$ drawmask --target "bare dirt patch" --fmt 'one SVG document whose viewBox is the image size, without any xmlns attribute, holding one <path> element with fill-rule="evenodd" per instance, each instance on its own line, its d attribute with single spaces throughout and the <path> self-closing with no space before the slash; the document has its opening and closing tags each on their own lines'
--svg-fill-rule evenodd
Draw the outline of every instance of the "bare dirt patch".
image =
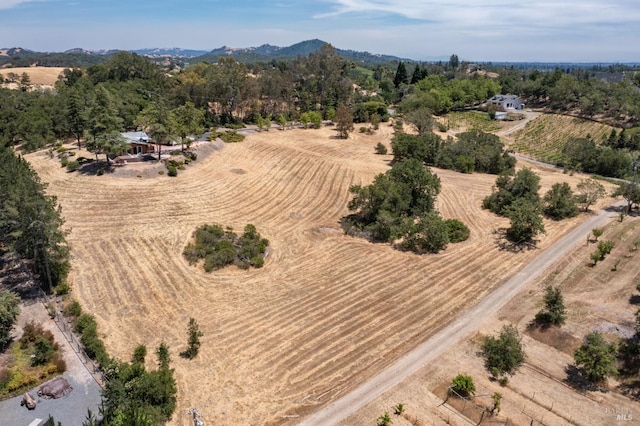
<svg viewBox="0 0 640 426">
<path fill-rule="evenodd" d="M 435 170 L 443 182 L 437 206 L 444 218 L 459 218 L 471 228 L 470 239 L 433 256 L 418 256 L 335 232 L 347 210 L 350 185 L 370 183 L 376 174 L 387 171 L 392 155 L 374 155 L 376 143 L 389 144 L 392 129 L 384 123 L 376 135 L 352 134 L 348 140 L 333 139 L 334 129 L 273 131 L 249 135 L 247 139 L 201 157 L 175 178 L 153 174 L 141 179 L 118 173 L 97 176 L 66 172 L 43 152 L 26 156 L 60 202 L 71 233 L 69 237 L 73 252 L 72 293 L 86 309 L 96 315 L 109 352 L 125 360 L 140 342 L 154 349 L 163 340 L 170 346 L 179 390 L 178 407 L 171 424 L 190 425 L 186 410 L 195 405 L 208 421 L 223 425 L 295 423 L 299 416 L 340 396 L 417 345 L 491 291 L 582 220 L 581 216 L 565 222 L 544 222 L 548 230 L 536 249 L 518 253 L 501 250 L 493 232 L 508 222 L 481 208 L 481 199 L 491 192 L 496 176 Z M 263 269 L 244 271 L 231 268 L 208 274 L 189 265 L 180 254 L 196 226 L 212 222 L 228 224 L 238 230 L 252 222 L 271 243 L 269 256 Z M 196 317 L 204 334 L 200 356 L 189 362 L 176 355 L 186 347 L 188 317 Z M 561 180 L 575 185 L 580 177 L 538 168 L 544 189 Z"/>
</svg>

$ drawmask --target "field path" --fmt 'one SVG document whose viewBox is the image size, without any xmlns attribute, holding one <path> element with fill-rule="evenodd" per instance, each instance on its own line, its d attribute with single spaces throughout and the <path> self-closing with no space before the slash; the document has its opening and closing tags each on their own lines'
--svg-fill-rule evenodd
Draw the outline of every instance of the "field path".
<svg viewBox="0 0 640 426">
<path fill-rule="evenodd" d="M 578 244 L 582 243 L 593 228 L 600 227 L 612 218 L 613 207 L 623 205 L 623 203 L 616 204 L 591 217 L 542 253 L 510 279 L 457 319 L 376 376 L 362 385 L 301 422 L 303 426 L 320 425 L 335 425 L 385 392 L 399 384 L 428 363 L 433 361 L 447 350 L 472 332 L 478 324 L 495 313 L 528 284 L 532 282 Z"/>
</svg>

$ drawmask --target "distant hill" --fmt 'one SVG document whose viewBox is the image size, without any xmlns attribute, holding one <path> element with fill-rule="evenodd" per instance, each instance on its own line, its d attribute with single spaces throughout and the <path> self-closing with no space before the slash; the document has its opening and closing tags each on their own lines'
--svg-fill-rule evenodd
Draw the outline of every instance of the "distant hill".
<svg viewBox="0 0 640 426">
<path fill-rule="evenodd" d="M 175 48 L 147 48 L 130 51 L 159 62 L 169 59 L 174 59 L 179 63 L 216 62 L 220 56 L 233 56 L 237 61 L 246 63 L 267 62 L 274 60 L 290 60 L 300 56 L 307 56 L 311 53 L 317 52 L 326 42 L 316 39 L 298 42 L 290 46 L 283 47 L 266 44 L 257 47 L 235 48 L 225 46 L 208 51 L 191 49 Z M 90 50 L 79 48 L 74 48 L 61 52 L 37 52 L 18 47 L 0 49 L 0 67 L 22 67 L 35 65 L 46 66 L 81 67 L 103 62 L 119 50 L 112 49 Z M 400 58 L 388 55 L 373 54 L 366 52 L 340 49 L 336 48 L 337 53 L 344 58 L 357 63 L 376 64 L 384 64 L 401 60 L 409 62 L 414 60 Z"/>
<path fill-rule="evenodd" d="M 231 56 L 240 62 L 250 63 L 255 62 L 268 62 L 274 60 L 285 60 L 294 59 L 299 56 L 307 56 L 311 53 L 317 52 L 321 47 L 327 43 L 321 40 L 315 39 L 311 40 L 303 41 L 287 47 L 282 47 L 265 44 L 258 47 L 238 48 L 233 48 L 225 46 L 215 49 L 205 54 L 194 59 L 194 61 L 203 62 L 201 61 L 216 62 L 220 56 Z M 355 62 L 373 64 L 381 64 L 391 62 L 403 61 L 416 62 L 410 59 L 406 59 L 388 55 L 372 54 L 368 52 L 355 51 L 336 48 L 337 53 L 342 57 Z"/>
<path fill-rule="evenodd" d="M 174 58 L 191 58 L 201 56 L 208 53 L 204 50 L 196 50 L 177 48 L 146 48 L 131 51 L 142 56 L 146 56 L 152 58 L 165 58 L 169 57 Z"/>
</svg>

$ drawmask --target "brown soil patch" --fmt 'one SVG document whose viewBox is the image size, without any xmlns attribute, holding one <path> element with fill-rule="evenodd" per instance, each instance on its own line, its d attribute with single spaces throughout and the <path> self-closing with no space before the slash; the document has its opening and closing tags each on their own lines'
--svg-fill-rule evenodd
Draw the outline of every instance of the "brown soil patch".
<svg viewBox="0 0 640 426">
<path fill-rule="evenodd" d="M 26 156 L 60 202 L 71 232 L 69 239 L 73 252 L 72 295 L 97 317 L 109 353 L 127 360 L 138 343 L 154 349 L 164 340 L 171 348 L 180 397 L 172 425 L 191 425 L 185 411 L 195 405 L 208 421 L 223 425 L 295 422 L 298 416 L 344 394 L 407 352 L 499 285 L 542 250 L 567 233 L 582 217 L 559 223 L 546 221 L 547 233 L 539 241 L 538 248 L 518 253 L 500 250 L 495 230 L 508 223 L 481 208 L 481 199 L 491 192 L 495 176 L 435 170 L 443 182 L 437 207 L 445 218 L 459 218 L 471 228 L 471 238 L 437 255 L 419 256 L 343 235 L 339 227 L 340 218 L 348 213 L 349 186 L 370 183 L 375 175 L 388 169 L 391 155 L 374 155 L 377 142 L 389 144 L 392 129 L 384 123 L 376 135 L 352 134 L 348 140 L 333 139 L 333 129 L 273 131 L 250 135 L 243 143 L 229 144 L 188 166 L 177 178 L 139 173 L 133 164 L 127 166 L 131 179 L 119 173 L 97 176 L 68 173 L 42 151 Z M 215 222 L 240 230 L 250 222 L 271 242 L 270 254 L 263 269 L 244 271 L 232 268 L 209 274 L 189 265 L 180 253 L 197 225 Z M 196 317 L 204 334 L 200 355 L 190 362 L 176 356 L 186 347 L 188 317 Z M 544 189 L 561 180 L 577 184 L 579 177 L 538 169 Z"/>
</svg>

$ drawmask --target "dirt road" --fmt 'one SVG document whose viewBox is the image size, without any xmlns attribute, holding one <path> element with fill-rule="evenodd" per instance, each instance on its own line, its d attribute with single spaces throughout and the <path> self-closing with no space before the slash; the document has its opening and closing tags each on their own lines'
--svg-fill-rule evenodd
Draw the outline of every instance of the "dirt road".
<svg viewBox="0 0 640 426">
<path fill-rule="evenodd" d="M 448 348 L 464 338 L 474 330 L 477 324 L 497 311 L 523 288 L 534 280 L 578 244 L 582 244 L 593 228 L 600 227 L 616 215 L 615 208 L 624 204 L 620 202 L 590 218 L 540 255 L 500 287 L 463 315 L 375 377 L 341 398 L 301 422 L 303 426 L 320 425 L 335 425 L 377 397 L 400 383 L 428 363 L 434 360 Z"/>
</svg>

